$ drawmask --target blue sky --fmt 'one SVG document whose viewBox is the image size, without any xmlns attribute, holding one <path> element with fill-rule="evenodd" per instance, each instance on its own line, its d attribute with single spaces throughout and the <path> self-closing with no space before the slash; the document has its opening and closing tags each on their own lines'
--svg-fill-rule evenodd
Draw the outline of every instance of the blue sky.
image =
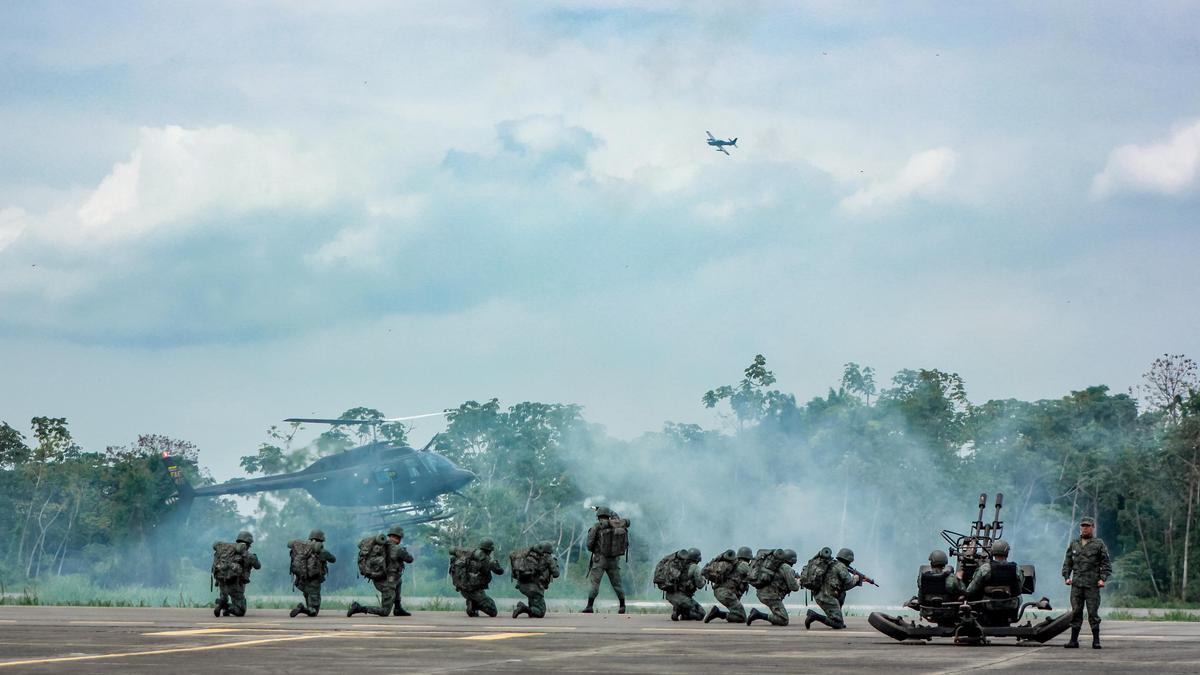
<svg viewBox="0 0 1200 675">
<path fill-rule="evenodd" d="M 148 2 L 144 3 L 5 3 L 0 15 L 0 418 L 20 427 L 33 415 L 66 416 L 89 448 L 129 442 L 139 433 L 163 433 L 195 441 L 219 475 L 228 475 L 279 418 L 370 405 L 398 415 L 438 410 L 471 399 L 575 401 L 616 435 L 633 436 L 669 420 L 721 424 L 698 404 L 703 390 L 734 380 L 755 353 L 765 354 L 784 388 L 805 398 L 833 385 L 847 360 L 874 366 L 886 377 L 901 367 L 937 367 L 961 373 L 973 399 L 1054 397 L 1099 382 L 1124 391 L 1161 352 L 1197 354 L 1200 314 L 1194 310 L 1200 167 L 1200 9 L 1190 3 L 1017 3 L 633 3 Z M 704 130 L 740 139 L 730 158 L 703 145 Z"/>
</svg>

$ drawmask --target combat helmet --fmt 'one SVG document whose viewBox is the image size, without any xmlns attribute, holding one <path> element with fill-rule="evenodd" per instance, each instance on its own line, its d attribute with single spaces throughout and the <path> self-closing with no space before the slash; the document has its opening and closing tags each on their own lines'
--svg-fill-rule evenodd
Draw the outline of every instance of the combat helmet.
<svg viewBox="0 0 1200 675">
<path fill-rule="evenodd" d="M 597 518 L 610 518 L 614 515 L 612 510 L 610 508 L 601 506 L 601 507 L 596 508 L 596 514 Z"/>
<path fill-rule="evenodd" d="M 404 528 L 398 525 L 395 525 L 390 528 L 387 535 L 394 535 L 402 539 L 404 536 Z"/>
<path fill-rule="evenodd" d="M 789 549 L 784 549 L 783 559 L 787 564 L 791 565 L 795 565 L 798 560 L 798 555 L 795 550 Z"/>
<path fill-rule="evenodd" d="M 482 550 L 489 552 L 491 552 L 495 549 L 494 542 L 490 539 L 486 538 L 481 540 L 478 547 Z"/>
<path fill-rule="evenodd" d="M 854 560 L 854 552 L 848 548 L 842 548 L 837 552 L 836 558 L 846 564 L 851 564 Z"/>
<path fill-rule="evenodd" d="M 238 533 L 235 541 L 251 545 L 254 540 L 253 535 L 248 531 L 242 531 Z"/>
<path fill-rule="evenodd" d="M 323 542 L 325 541 L 325 534 L 323 530 L 317 529 L 310 530 L 309 539 L 314 541 Z"/>
<path fill-rule="evenodd" d="M 1010 551 L 1010 545 L 1006 540 L 1000 539 L 992 541 L 991 550 L 992 556 L 1007 556 Z"/>
<path fill-rule="evenodd" d="M 690 548 L 687 552 L 687 558 L 693 562 L 698 562 L 702 559 L 701 551 L 697 548 Z"/>
<path fill-rule="evenodd" d="M 553 552 L 553 546 L 551 542 L 547 541 L 543 541 L 536 544 L 535 549 L 540 553 L 545 554 L 549 554 Z"/>
<path fill-rule="evenodd" d="M 743 560 L 750 560 L 753 558 L 753 554 L 750 548 L 742 546 L 737 550 L 736 557 Z"/>
<path fill-rule="evenodd" d="M 935 549 L 929 555 L 929 561 L 932 567 L 943 567 L 948 564 L 948 556 L 946 552 L 940 549 Z"/>
</svg>

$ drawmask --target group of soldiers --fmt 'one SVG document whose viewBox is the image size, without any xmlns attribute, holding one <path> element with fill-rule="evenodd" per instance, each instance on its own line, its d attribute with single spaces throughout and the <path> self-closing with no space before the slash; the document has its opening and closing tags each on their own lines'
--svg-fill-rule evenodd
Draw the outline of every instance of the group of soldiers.
<svg viewBox="0 0 1200 675">
<path fill-rule="evenodd" d="M 822 549 L 797 572 L 798 555 L 793 549 L 766 549 L 754 554 L 748 546 L 724 551 L 701 567 L 702 553 L 696 548 L 680 550 L 664 557 L 655 568 L 654 581 L 672 607 L 671 620 L 712 621 L 718 619 L 750 625 L 762 619 L 776 626 L 788 626 L 790 618 L 783 599 L 802 588 L 811 591 L 820 611 L 808 610 L 804 623 L 807 630 L 816 622 L 837 630 L 846 626 L 842 610 L 848 591 L 873 580 L 853 568 L 854 551 L 843 547 L 834 556 L 829 548 Z M 1099 649 L 1099 592 L 1112 572 L 1107 547 L 1094 533 L 1095 521 L 1087 516 L 1080 521 L 1080 536 L 1069 543 L 1062 570 L 1063 579 L 1071 588 L 1072 622 L 1068 648 L 1077 648 L 1085 607 L 1093 636 L 1093 647 Z M 993 587 L 1011 588 L 1010 596 L 989 602 L 1019 604 L 1024 580 L 1020 567 L 1009 561 L 1010 545 L 1002 539 L 991 544 L 991 560 L 979 566 L 966 586 L 948 563 L 947 552 L 936 550 L 929 555 L 930 569 L 917 576 L 918 593 L 922 596 L 933 592 L 955 599 L 975 597 Z M 359 542 L 358 561 L 360 574 L 372 581 L 381 598 L 378 607 L 351 603 L 346 615 L 362 614 L 410 616 L 401 603 L 402 574 L 413 557 L 402 544 L 404 529 L 398 526 Z M 627 554 L 630 522 L 604 506 L 596 509 L 597 522 L 588 531 L 587 548 L 591 554 L 588 573 L 590 588 L 584 613 L 591 613 L 603 578 L 607 576 L 619 602 L 618 613 L 627 612 L 620 571 L 620 558 Z M 494 575 L 504 575 L 504 568 L 493 558 L 495 542 L 484 538 L 476 547 L 451 549 L 448 573 L 457 591 L 462 595 L 468 616 L 497 616 L 496 603 L 486 594 Z M 249 550 L 254 541 L 251 532 L 242 531 L 233 543 L 215 542 L 212 575 L 220 590 L 214 616 L 244 616 L 246 609 L 245 587 L 253 570 L 262 568 L 257 556 Z M 550 541 L 511 552 L 510 561 L 515 587 L 528 601 L 518 603 L 511 616 L 545 617 L 545 591 L 560 572 Z M 307 540 L 289 541 L 292 577 L 304 599 L 289 614 L 315 617 L 320 610 L 322 585 L 335 556 L 324 548 L 325 535 L 314 529 Z M 718 604 L 705 612 L 693 595 L 710 583 Z M 751 586 L 768 612 L 752 609 L 748 614 L 741 601 Z"/>
</svg>

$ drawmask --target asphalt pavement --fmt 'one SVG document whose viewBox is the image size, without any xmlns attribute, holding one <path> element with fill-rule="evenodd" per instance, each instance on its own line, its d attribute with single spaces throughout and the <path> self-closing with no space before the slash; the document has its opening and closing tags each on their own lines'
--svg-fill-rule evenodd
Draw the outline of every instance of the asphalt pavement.
<svg viewBox="0 0 1200 675">
<path fill-rule="evenodd" d="M 440 673 L 471 671 L 479 673 L 707 673 L 719 671 L 804 673 L 820 671 L 846 673 L 958 673 L 981 669 L 1020 672 L 1200 672 L 1200 623 L 1105 621 L 1102 650 L 1064 650 L 1065 635 L 1042 646 L 998 639 L 986 647 L 956 646 L 948 642 L 899 643 L 877 632 L 861 617 L 850 617 L 848 629 L 834 632 L 818 625 L 807 632 L 797 620 L 788 627 L 671 621 L 663 614 L 550 614 L 546 619 L 470 618 L 459 612 L 418 612 L 408 618 L 348 617 L 339 612 L 324 612 L 318 617 L 289 619 L 286 610 L 253 610 L 247 617 L 217 619 L 204 609 L 30 607 L 0 605 L 0 672 L 51 673 L 194 673 L 248 671 L 272 673 L 321 672 Z"/>
</svg>

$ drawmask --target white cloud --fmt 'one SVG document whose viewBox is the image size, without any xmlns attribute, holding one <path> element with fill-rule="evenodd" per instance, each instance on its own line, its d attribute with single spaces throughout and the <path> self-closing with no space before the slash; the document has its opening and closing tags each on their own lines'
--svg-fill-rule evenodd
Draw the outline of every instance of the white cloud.
<svg viewBox="0 0 1200 675">
<path fill-rule="evenodd" d="M 330 201 L 338 187 L 336 173 L 316 156 L 295 147 L 288 136 L 278 133 L 257 134 L 227 125 L 209 128 L 187 129 L 176 126 L 140 129 L 139 142 L 127 161 L 118 163 L 73 213 L 57 219 L 45 234 L 61 243 L 79 243 L 117 240 L 134 237 L 197 215 L 245 213 L 260 209 L 313 209 Z"/>
<path fill-rule="evenodd" d="M 857 191 L 840 202 L 840 207 L 843 211 L 857 215 L 913 197 L 928 197 L 942 192 L 950 175 L 954 172 L 958 158 L 957 152 L 947 147 L 940 147 L 919 152 L 910 157 L 906 164 L 895 176 L 874 183 Z"/>
<path fill-rule="evenodd" d="M 0 209 L 0 251 L 2 251 L 15 241 L 21 235 L 25 228 L 26 224 L 25 212 L 21 209 L 12 207 L 8 208 Z"/>
<path fill-rule="evenodd" d="M 1166 142 L 1142 146 L 1131 144 L 1116 148 L 1110 154 L 1105 168 L 1092 179 L 1092 195 L 1103 198 L 1120 192 L 1151 193 L 1171 196 L 1181 194 L 1195 185 L 1200 168 L 1200 120 L 1189 126 L 1179 129 Z"/>
<path fill-rule="evenodd" d="M 333 240 L 326 243 L 313 253 L 305 256 L 305 262 L 314 267 L 325 268 L 341 264 L 353 267 L 376 265 L 382 261 L 379 251 L 381 241 L 379 231 L 373 227 L 365 228 L 347 228 L 340 231 Z"/>
</svg>

